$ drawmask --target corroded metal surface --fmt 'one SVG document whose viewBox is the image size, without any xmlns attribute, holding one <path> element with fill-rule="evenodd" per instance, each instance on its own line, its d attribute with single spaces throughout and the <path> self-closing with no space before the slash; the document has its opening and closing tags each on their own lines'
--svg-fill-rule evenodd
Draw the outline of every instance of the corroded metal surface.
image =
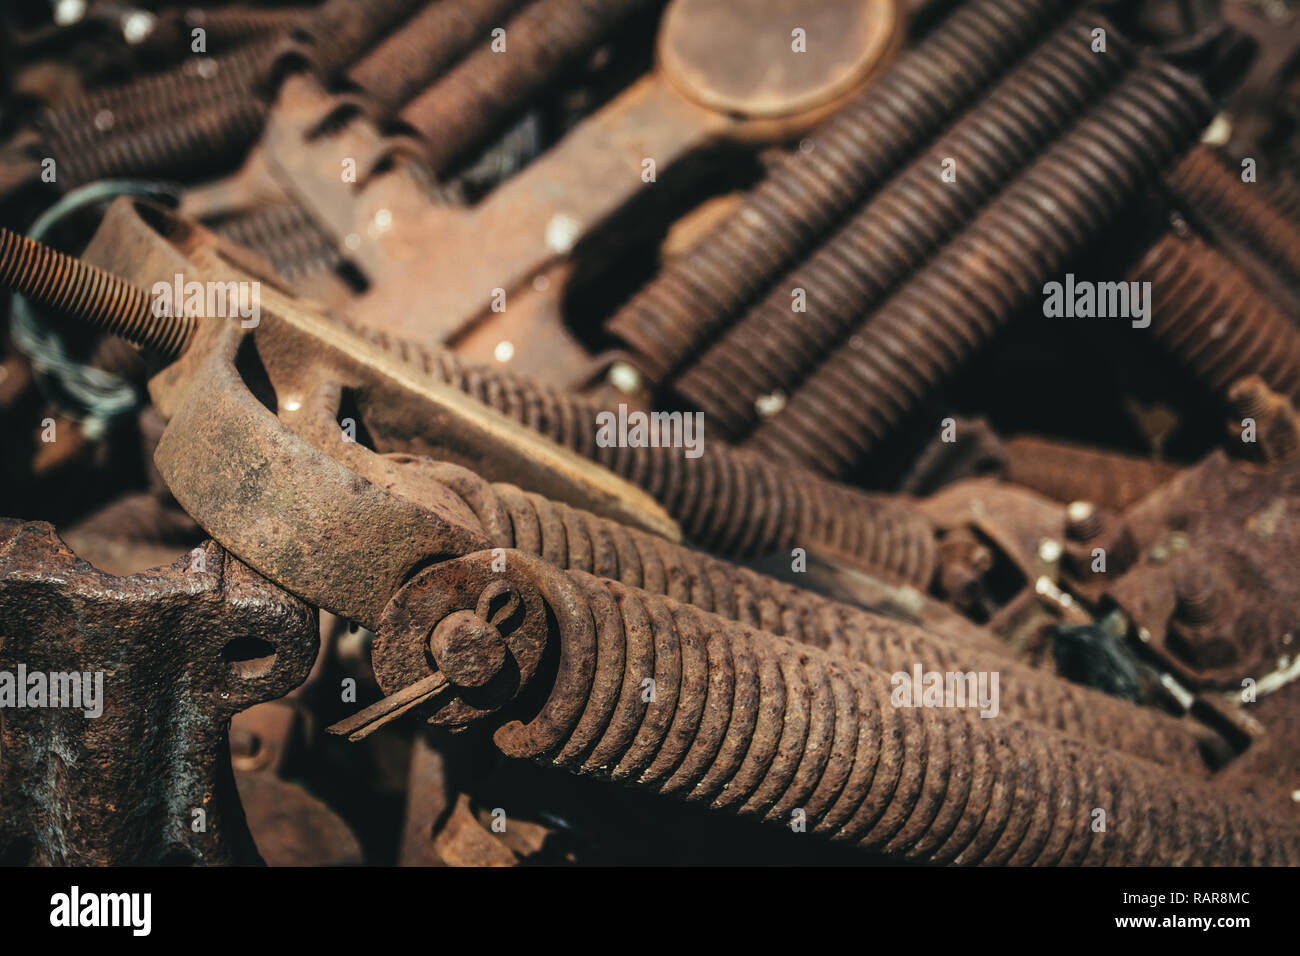
<svg viewBox="0 0 1300 956">
<path fill-rule="evenodd" d="M 0 852 L 6 860 L 57 865 L 196 863 L 246 863 L 258 860 L 234 786 L 225 727 L 236 712 L 283 695 L 305 679 L 317 651 L 315 611 L 274 586 L 210 542 L 170 567 L 121 578 L 101 573 L 76 557 L 46 523 L 0 519 L 0 669 L 8 673 L 97 675 L 102 689 L 95 709 L 33 704 L 34 682 L 23 688 L 29 708 L 5 710 L 0 758 Z"/>
<path fill-rule="evenodd" d="M 1123 73 L 1132 55 L 1118 36 L 1109 56 L 1098 57 L 1089 50 L 1088 37 L 1105 21 L 1090 13 L 1079 14 L 1037 49 L 954 126 L 912 162 L 798 268 L 782 277 L 769 294 L 685 370 L 674 387 L 732 435 L 744 435 L 758 420 L 757 400 L 774 392 L 792 390 L 836 348 L 842 348 L 858 317 L 872 311 L 945 241 L 1033 156 L 1039 144 L 1062 131 Z M 797 324 L 789 322 L 793 289 L 811 290 L 811 297 Z M 947 160 L 960 165 L 960 178 L 948 184 L 934 174 Z"/>
<path fill-rule="evenodd" d="M 1156 770 L 1145 763 L 1006 721 L 994 730 L 964 710 L 902 710 L 889 704 L 889 684 L 879 672 L 665 599 L 576 572 L 565 573 L 521 553 L 506 554 L 507 572 L 493 571 L 490 552 L 429 569 L 408 585 L 432 618 L 481 607 L 483 581 L 506 582 L 523 597 L 520 632 L 529 634 L 518 670 L 499 670 L 494 688 L 456 688 L 433 705 L 432 721 L 453 724 L 494 712 L 526 686 L 543 618 L 531 606 L 540 599 L 551 612 L 559 662 L 543 703 L 519 719 L 506 708 L 493 735 L 501 751 L 782 825 L 796 812 L 805 815 L 813 833 L 910 859 L 961 864 L 1100 862 L 1115 864 L 1297 862 L 1300 839 L 1286 818 L 1210 796 L 1203 786 Z M 422 628 L 405 618 L 410 599 L 398 595 L 399 614 L 376 649 L 377 669 L 389 688 L 414 682 L 429 667 L 415 651 Z M 1080 825 L 1076 808 L 1106 806 L 1122 792 L 1126 806 L 1103 837 Z"/>
<path fill-rule="evenodd" d="M 1300 472 L 1294 459 L 1261 470 L 1259 465 L 1231 462 L 1220 453 L 1178 477 L 1128 511 L 1123 518 L 1140 540 L 1152 542 L 1140 563 L 1108 589 L 1145 632 L 1149 645 L 1179 676 L 1193 686 L 1240 688 L 1245 677 L 1256 681 L 1289 662 L 1298 607 L 1296 602 L 1297 558 L 1296 485 Z"/>
<path fill-rule="evenodd" d="M 298 6 L 239 3 L 124 13 L 107 2 L 1 14 L 0 111 L 0 285 L 23 298 L 0 298 L 0 500 L 28 520 L 0 519 L 0 862 L 513 865 L 568 863 L 1300 864 L 1294 755 L 1300 442 L 1295 327 L 1300 256 L 1295 16 L 1271 4 L 1276 24 L 1211 2 L 628 0 L 323 0 Z"/>
<path fill-rule="evenodd" d="M 748 445 L 780 459 L 807 462 L 829 475 L 845 475 L 899 424 L 913 403 L 935 387 L 1041 289 L 1043 277 L 1051 277 L 1114 217 L 1136 189 L 1188 147 L 1209 117 L 1209 101 L 1194 77 L 1170 67 L 1137 69 L 981 213 L 972 224 L 855 331 L 859 342 L 879 343 L 871 350 L 850 347 L 833 356 L 793 395 L 785 409 L 754 432 Z M 825 434 L 826 422 L 834 422 L 834 433 Z"/>
<path fill-rule="evenodd" d="M 909 152 L 950 118 L 953 109 L 967 102 L 1068 5 L 1052 2 L 997 2 L 990 0 L 962 7 L 918 48 L 906 55 L 855 102 L 813 134 L 814 150 L 794 155 L 688 254 L 668 266 L 661 276 L 619 311 L 609 322 L 611 332 L 634 348 L 641 367 L 654 378 L 663 377 L 721 326 L 813 243 L 823 223 L 841 220 L 851 207 L 899 167 Z"/>
</svg>

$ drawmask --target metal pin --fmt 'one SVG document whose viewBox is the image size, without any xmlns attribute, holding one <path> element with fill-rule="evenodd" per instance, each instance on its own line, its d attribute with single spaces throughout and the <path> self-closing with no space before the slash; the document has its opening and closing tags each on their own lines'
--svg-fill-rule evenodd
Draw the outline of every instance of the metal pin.
<svg viewBox="0 0 1300 956">
<path fill-rule="evenodd" d="M 350 741 L 355 742 L 363 739 L 408 711 L 427 700 L 448 686 L 447 678 L 442 673 L 435 673 L 375 703 L 353 715 L 327 728 L 327 732 L 336 735 L 347 735 Z"/>
</svg>

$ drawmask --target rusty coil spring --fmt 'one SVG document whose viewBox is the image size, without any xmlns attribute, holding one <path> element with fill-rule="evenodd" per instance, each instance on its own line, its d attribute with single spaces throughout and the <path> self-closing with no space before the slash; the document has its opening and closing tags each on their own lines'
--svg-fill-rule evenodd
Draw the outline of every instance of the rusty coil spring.
<svg viewBox="0 0 1300 956">
<path fill-rule="evenodd" d="M 106 178 L 184 175 L 189 179 L 206 172 L 214 172 L 236 163 L 260 132 L 267 108 L 261 100 L 252 95 L 237 95 L 177 117 L 174 121 L 159 122 L 94 144 L 77 147 L 54 142 L 50 144 L 60 169 L 60 181 L 75 185 Z"/>
<path fill-rule="evenodd" d="M 298 205 L 262 206 L 222 223 L 216 228 L 220 234 L 255 251 L 268 260 L 281 275 L 290 279 L 298 276 L 331 269 L 338 265 L 342 257 L 331 237 L 319 227 L 306 209 Z"/>
<path fill-rule="evenodd" d="M 1211 104 L 1197 80 L 1181 71 L 1161 63 L 1133 73 L 1011 185 L 964 230 L 858 329 L 847 347 L 826 361 L 793 395 L 786 407 L 754 431 L 749 446 L 778 460 L 798 461 L 832 476 L 851 470 L 939 384 L 1039 293 L 1046 279 L 1056 274 L 1098 237 L 1144 182 L 1149 182 L 1193 141 L 1208 119 Z"/>
<path fill-rule="evenodd" d="M 499 726 L 493 738 L 504 753 L 778 824 L 788 824 L 800 810 L 811 832 L 904 859 L 955 864 L 1155 864 L 1300 862 L 1300 836 L 1294 826 L 1269 812 L 1141 760 L 1003 717 L 983 720 L 966 708 L 895 707 L 886 674 L 633 588 L 583 574 L 534 567 L 558 621 L 559 666 L 546 701 L 526 723 L 516 720 Z M 1105 833 L 1093 830 L 1095 808 L 1107 814 Z"/>
<path fill-rule="evenodd" d="M 205 31 L 207 43 L 211 45 L 224 45 L 241 44 L 260 39 L 270 34 L 284 34 L 312 13 L 312 8 L 308 6 L 299 6 L 265 9 L 246 6 L 233 6 L 225 8 L 206 10 L 198 8 L 187 10 L 182 17 L 186 28 L 200 27 Z"/>
<path fill-rule="evenodd" d="M 881 575 L 925 589 L 937 563 L 932 523 L 905 500 L 875 495 L 832 484 L 803 471 L 769 464 L 760 457 L 714 442 L 700 458 L 685 458 L 681 449 L 664 447 L 599 447 L 596 443 L 598 406 L 582 398 L 484 367 L 468 365 L 446 350 L 434 350 L 349 323 L 351 330 L 432 377 L 453 386 L 554 441 L 602 465 L 647 491 L 664 505 L 691 541 L 708 550 L 734 556 L 762 555 L 793 547 L 823 548 Z"/>
<path fill-rule="evenodd" d="M 149 110 L 169 112 L 173 98 L 190 95 L 192 87 L 205 89 L 215 86 L 249 86 L 256 80 L 258 71 L 272 47 L 269 42 L 252 44 L 218 57 L 189 59 L 180 67 L 160 74 L 143 77 L 129 83 L 90 92 L 65 106 L 45 113 L 46 121 L 60 128 L 72 129 L 79 126 L 92 125 L 97 114 L 105 109 L 118 113 L 137 111 L 146 114 Z"/>
<path fill-rule="evenodd" d="M 1243 242 L 1252 253 L 1277 271 L 1293 287 L 1300 283 L 1300 226 L 1281 210 L 1280 198 L 1271 181 L 1246 183 L 1238 173 L 1226 166 L 1221 155 L 1210 147 L 1200 146 L 1188 153 L 1165 177 L 1165 184 L 1176 199 L 1188 207 L 1185 211 L 1190 215 L 1202 214 Z"/>
<path fill-rule="evenodd" d="M 791 154 L 741 204 L 683 256 L 671 262 L 607 322 L 608 331 L 635 352 L 640 367 L 652 379 L 660 382 L 738 315 L 918 149 L 983 90 L 1071 5 L 1057 0 L 978 0 L 961 6 L 912 51 L 904 54 L 860 96 L 809 136 L 816 148 Z"/>
<path fill-rule="evenodd" d="M 697 544 L 731 554 L 763 554 L 797 545 L 827 548 L 878 573 L 921 587 L 928 585 L 936 563 L 933 528 L 927 517 L 903 501 L 873 496 L 763 462 L 760 458 L 716 444 L 709 454 L 690 460 L 675 448 L 598 448 L 595 443 L 598 409 L 574 397 L 495 373 L 464 366 L 449 353 L 432 351 L 351 325 L 350 329 L 407 362 L 635 482 L 659 499 Z M 119 297 L 140 304 L 119 314 L 90 310 L 83 317 L 111 332 L 170 355 L 183 351 L 194 331 L 193 317 L 153 316 L 145 291 L 30 240 L 20 239 L 37 255 L 64 269 L 75 282 L 76 268 L 111 279 Z M 62 298 L 77 304 L 75 285 Z M 763 507 L 762 520 L 754 521 L 754 508 Z"/>
<path fill-rule="evenodd" d="M 271 43 L 264 43 L 255 49 L 211 60 L 212 73 L 197 73 L 187 67 L 172 71 L 162 77 L 151 77 L 134 84 L 108 90 L 63 109 L 45 111 L 38 122 L 46 142 L 56 158 L 78 158 L 83 151 L 103 149 L 106 142 L 134 135 L 141 136 L 150 129 L 187 124 L 196 112 L 230 109 L 235 101 L 251 99 L 257 64 L 264 62 L 271 49 Z"/>
<path fill-rule="evenodd" d="M 1261 376 L 1271 388 L 1293 399 L 1300 398 L 1300 332 L 1293 321 L 1257 288 L 1256 283 L 1225 256 L 1196 237 L 1183 238 L 1167 233 L 1145 253 L 1129 277 L 1152 283 L 1151 334 L 1206 385 L 1223 396 L 1234 380 L 1253 373 Z"/>
<path fill-rule="evenodd" d="M 0 285 L 27 297 L 37 304 L 83 320 L 97 327 L 121 336 L 134 344 L 151 349 L 165 356 L 176 356 L 183 350 L 196 327 L 193 316 L 159 317 L 154 315 L 149 294 L 142 289 L 105 271 L 6 229 L 0 226 Z"/>
<path fill-rule="evenodd" d="M 354 0 L 327 0 L 312 13 L 298 22 L 281 46 L 270 74 L 273 81 L 287 71 L 303 66 L 309 67 L 320 76 L 329 78 L 352 63 L 355 58 L 401 23 L 427 0 L 369 0 L 361 11 Z"/>
<path fill-rule="evenodd" d="M 375 118 L 386 118 L 406 104 L 464 56 L 471 46 L 484 38 L 490 30 L 517 9 L 524 0 L 444 0 L 427 5 L 350 68 L 348 78 L 369 96 Z"/>
<path fill-rule="evenodd" d="M 487 47 L 476 51 L 404 107 L 400 118 L 423 136 L 426 158 L 435 172 L 443 172 L 501 128 L 539 92 L 563 72 L 573 67 L 628 19 L 651 5 L 651 0 L 535 0 L 506 24 L 510 54 L 502 57 Z"/>
<path fill-rule="evenodd" d="M 1269 201 L 1276 209 L 1293 221 L 1300 221 L 1300 182 L 1285 167 L 1270 167 L 1267 191 Z"/>
<path fill-rule="evenodd" d="M 743 435 L 758 418 L 756 402 L 760 397 L 793 388 L 866 316 L 958 230 L 1030 159 L 1089 107 L 1129 64 L 1132 54 L 1108 23 L 1091 12 L 1077 14 L 931 147 L 903 171 L 817 251 L 779 282 L 767 297 L 722 336 L 674 384 L 675 391 L 703 411 L 731 437 Z M 1111 47 L 1104 57 L 1091 51 L 1091 31 L 1099 26 L 1107 29 Z M 801 288 L 806 296 L 804 311 L 793 315 L 791 294 Z M 956 182 L 939 179 L 944 161 L 956 161 Z"/>
<path fill-rule="evenodd" d="M 1006 464 L 1005 479 L 1061 502 L 1087 501 L 1104 510 L 1119 512 L 1176 476 L 1180 471 L 1175 465 L 1112 451 L 1105 451 L 1050 439 L 1022 436 L 1003 442 Z"/>
<path fill-rule="evenodd" d="M 495 544 L 534 553 L 561 567 L 583 570 L 670 596 L 777 633 L 794 635 L 806 642 L 824 647 L 833 640 L 821 611 L 830 605 L 852 614 L 854 609 L 729 563 L 506 484 L 490 484 L 476 474 L 449 463 L 433 463 L 431 472 L 465 501 Z M 1004 645 L 992 635 L 972 625 L 951 636 L 956 643 L 998 652 Z"/>
<path fill-rule="evenodd" d="M 465 500 L 496 546 L 521 550 L 562 569 L 579 570 L 657 594 L 846 658 L 893 670 L 909 670 L 916 662 L 935 672 L 998 671 L 1003 679 L 1002 707 L 1006 714 L 1085 739 L 1105 740 L 1113 748 L 1136 754 L 1157 754 L 1156 760 L 1189 773 L 1205 774 L 1202 746 L 1209 736 L 1196 725 L 1123 702 L 1023 665 L 1008 655 L 995 637 L 977 629 L 939 639 L 925 630 L 834 601 L 505 484 L 490 484 L 468 470 L 440 462 L 431 473 Z"/>
</svg>

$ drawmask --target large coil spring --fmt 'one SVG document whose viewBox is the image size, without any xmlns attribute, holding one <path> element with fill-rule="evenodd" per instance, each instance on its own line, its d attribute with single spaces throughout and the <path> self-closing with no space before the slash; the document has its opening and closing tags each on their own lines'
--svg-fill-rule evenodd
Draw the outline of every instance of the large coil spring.
<svg viewBox="0 0 1300 956">
<path fill-rule="evenodd" d="M 796 386 L 851 330 L 978 211 L 1015 173 L 1082 112 L 1128 65 L 1132 57 L 1125 43 L 1106 22 L 1091 12 L 1076 15 L 951 129 L 902 172 L 816 252 L 777 284 L 768 296 L 715 343 L 674 384 L 674 389 L 734 436 L 743 435 L 758 417 L 757 399 Z M 1111 44 L 1105 57 L 1091 52 L 1092 29 L 1107 28 Z M 804 311 L 793 315 L 791 295 L 793 289 L 805 290 Z M 941 181 L 940 172 L 945 162 L 956 162 L 954 182 Z"/>
<path fill-rule="evenodd" d="M 811 466 L 831 476 L 852 470 L 939 384 L 1005 325 L 1017 309 L 1039 295 L 1046 278 L 1052 276 L 1096 238 L 1143 183 L 1149 182 L 1192 142 L 1209 118 L 1210 103 L 1198 80 L 1179 70 L 1159 63 L 1136 71 L 1029 169 L 859 328 L 850 346 L 832 357 L 796 391 L 784 409 L 753 432 L 749 445 L 775 458 Z"/>
<path fill-rule="evenodd" d="M 487 368 L 465 364 L 447 350 L 434 350 L 351 324 L 351 330 L 434 378 L 451 385 L 643 488 L 665 506 L 692 542 L 711 551 L 734 556 L 762 555 L 797 546 L 827 551 L 888 578 L 926 588 L 937 563 L 932 524 L 904 499 L 870 494 L 837 485 L 797 469 L 772 465 L 761 457 L 714 441 L 700 458 L 687 458 L 679 447 L 600 447 L 596 441 L 600 408 L 591 401 Z"/>
<path fill-rule="evenodd" d="M 671 263 L 606 324 L 610 332 L 634 351 L 642 368 L 653 380 L 662 381 L 686 358 L 697 351 L 893 173 L 899 165 L 969 103 L 1071 5 L 1063 0 L 978 0 L 961 6 L 912 51 L 905 54 L 858 98 L 811 135 L 815 150 L 793 154 L 690 252 Z"/>
<path fill-rule="evenodd" d="M 1007 713 L 1085 739 L 1105 740 L 1113 747 L 1133 753 L 1155 753 L 1160 761 L 1190 773 L 1205 773 L 1202 747 L 1209 735 L 1194 724 L 1131 705 L 1033 669 L 1009 657 L 994 637 L 980 630 L 937 637 L 919 628 L 842 604 L 590 514 L 504 484 L 492 484 L 457 466 L 439 463 L 431 473 L 465 500 L 495 545 L 535 554 L 555 567 L 587 572 L 679 601 L 840 656 L 896 671 L 909 671 L 915 663 L 939 672 L 999 671 L 1006 682 L 1001 704 Z"/>
<path fill-rule="evenodd" d="M 895 706 L 890 681 L 878 671 L 623 585 L 535 566 L 532 573 L 549 577 L 544 590 L 558 615 L 558 668 L 549 695 L 532 717 L 498 726 L 494 739 L 505 753 L 782 825 L 801 818 L 813 833 L 912 861 L 964 864 L 1270 864 L 1300 862 L 1300 836 L 1290 821 L 1140 760 L 1003 717 L 983 720 L 968 708 Z M 1098 808 L 1107 815 L 1104 832 L 1093 826 Z"/>
</svg>

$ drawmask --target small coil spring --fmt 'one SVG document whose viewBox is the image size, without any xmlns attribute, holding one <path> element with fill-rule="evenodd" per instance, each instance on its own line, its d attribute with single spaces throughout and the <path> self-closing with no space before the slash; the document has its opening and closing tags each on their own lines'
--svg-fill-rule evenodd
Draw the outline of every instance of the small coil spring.
<svg viewBox="0 0 1300 956">
<path fill-rule="evenodd" d="M 154 316 L 149 294 L 135 285 L 47 246 L 0 227 L 0 285 L 28 297 L 40 306 L 73 316 L 165 356 L 174 356 L 183 351 L 195 329 L 195 318 L 187 316 Z"/>
<path fill-rule="evenodd" d="M 1155 243 L 1132 271 L 1130 279 L 1152 282 L 1151 331 L 1154 338 L 1210 388 L 1222 396 L 1236 379 L 1251 374 L 1259 375 L 1271 388 L 1293 399 L 1300 399 L 1300 328 L 1258 289 L 1257 284 L 1230 260 L 1198 238 L 1167 234 Z"/>
</svg>

